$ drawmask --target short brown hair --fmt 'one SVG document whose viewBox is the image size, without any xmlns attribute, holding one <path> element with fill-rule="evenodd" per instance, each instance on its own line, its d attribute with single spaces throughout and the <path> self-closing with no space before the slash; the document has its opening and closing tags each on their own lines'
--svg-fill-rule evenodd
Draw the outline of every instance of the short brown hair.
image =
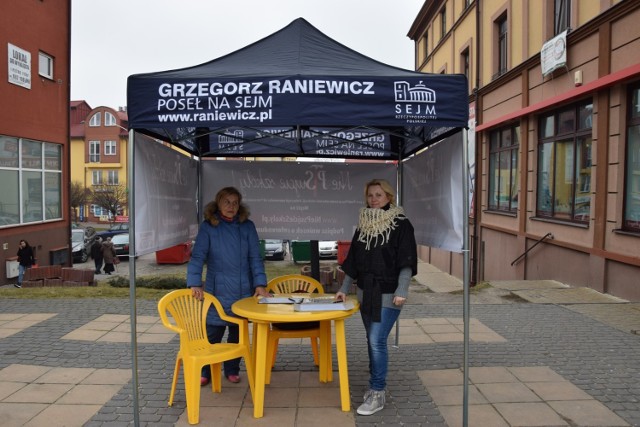
<svg viewBox="0 0 640 427">
<path fill-rule="evenodd" d="M 249 216 L 249 210 L 247 206 L 242 203 L 242 196 L 238 190 L 234 187 L 225 187 L 218 191 L 214 200 L 206 205 L 204 211 L 204 219 L 216 227 L 219 223 L 219 218 L 214 214 L 219 211 L 219 204 L 223 198 L 232 195 L 238 196 L 239 207 L 238 214 L 238 219 L 241 223 L 247 220 Z"/>
</svg>

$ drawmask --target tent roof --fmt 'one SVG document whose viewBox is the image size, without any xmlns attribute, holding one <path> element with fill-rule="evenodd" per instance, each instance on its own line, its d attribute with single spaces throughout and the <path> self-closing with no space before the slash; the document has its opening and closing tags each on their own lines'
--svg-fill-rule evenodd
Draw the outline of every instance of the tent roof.
<svg viewBox="0 0 640 427">
<path fill-rule="evenodd" d="M 128 80 L 128 110 L 130 127 L 154 137 L 169 141 L 198 156 L 287 156 L 396 158 L 406 156 L 431 143 L 466 126 L 468 115 L 467 84 L 464 75 L 426 74 L 386 65 L 361 54 L 328 37 L 300 17 L 280 30 L 246 47 L 206 63 L 186 68 L 131 76 Z"/>
</svg>

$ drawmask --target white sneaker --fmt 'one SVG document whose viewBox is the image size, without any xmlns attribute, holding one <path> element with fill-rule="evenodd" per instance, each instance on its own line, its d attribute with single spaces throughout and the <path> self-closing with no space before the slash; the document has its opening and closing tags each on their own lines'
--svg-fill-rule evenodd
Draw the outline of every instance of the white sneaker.
<svg viewBox="0 0 640 427">
<path fill-rule="evenodd" d="M 371 415 L 383 409 L 385 402 L 385 391 L 368 390 L 365 394 L 365 400 L 363 404 L 358 407 L 357 412 L 360 415 Z"/>
</svg>

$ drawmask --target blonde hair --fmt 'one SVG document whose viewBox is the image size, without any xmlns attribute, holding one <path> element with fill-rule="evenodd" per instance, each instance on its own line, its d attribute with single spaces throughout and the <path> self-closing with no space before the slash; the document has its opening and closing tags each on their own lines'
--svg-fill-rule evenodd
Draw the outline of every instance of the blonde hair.
<svg viewBox="0 0 640 427">
<path fill-rule="evenodd" d="M 365 184 L 364 195 L 365 204 L 368 206 L 368 201 L 367 203 L 368 195 L 368 191 L 371 186 L 380 186 L 389 198 L 391 205 L 395 205 L 395 193 L 389 182 L 383 179 L 373 179 Z"/>
<path fill-rule="evenodd" d="M 237 213 L 238 221 L 242 223 L 248 219 L 249 215 L 249 210 L 247 206 L 242 203 L 242 196 L 238 190 L 234 187 L 226 187 L 219 190 L 214 200 L 206 205 L 204 211 L 204 219 L 214 226 L 219 225 L 219 219 L 217 215 L 215 215 L 219 210 L 219 205 L 224 197 L 234 195 L 238 197 L 239 208 Z"/>
</svg>

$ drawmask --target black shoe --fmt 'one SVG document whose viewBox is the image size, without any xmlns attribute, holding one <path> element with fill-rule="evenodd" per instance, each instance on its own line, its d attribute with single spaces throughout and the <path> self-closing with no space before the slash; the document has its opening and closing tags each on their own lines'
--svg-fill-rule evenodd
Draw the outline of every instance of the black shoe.
<svg viewBox="0 0 640 427">
<path fill-rule="evenodd" d="M 21 284 L 17 284 L 17 283 L 13 285 L 17 288 L 22 288 Z"/>
</svg>

